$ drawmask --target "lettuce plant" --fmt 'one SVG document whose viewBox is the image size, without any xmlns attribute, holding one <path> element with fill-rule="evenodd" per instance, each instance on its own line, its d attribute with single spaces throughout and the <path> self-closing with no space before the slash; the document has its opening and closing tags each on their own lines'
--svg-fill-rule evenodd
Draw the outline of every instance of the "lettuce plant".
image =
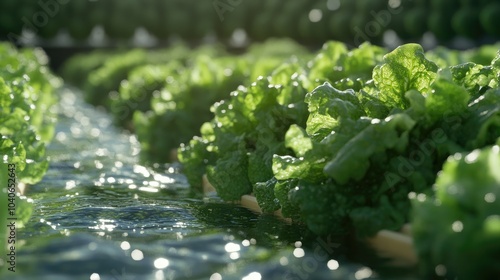
<svg viewBox="0 0 500 280">
<path fill-rule="evenodd" d="M 345 236 L 355 233 L 361 237 L 370 236 L 382 229 L 396 230 L 409 221 L 411 206 L 408 194 L 429 191 L 443 163 L 449 155 L 493 144 L 500 135 L 498 116 L 498 58 L 494 58 L 488 66 L 470 62 L 457 65 L 447 65 L 448 61 L 442 60 L 437 64 L 427 58 L 422 47 L 416 44 L 404 45 L 385 55 L 383 49 L 368 45 L 350 51 L 340 43 L 330 42 L 304 67 L 300 64 L 284 65 L 270 75 L 232 93 L 230 98 L 213 106 L 214 119 L 201 127 L 201 135 L 180 147 L 179 154 L 191 184 L 199 186 L 202 173 L 206 174 L 224 200 L 237 200 L 242 194 L 254 193 L 263 211 L 270 212 L 282 208 L 284 216 L 303 222 L 315 233 Z"/>
<path fill-rule="evenodd" d="M 420 257 L 420 266 L 426 278 L 435 278 L 446 279 L 458 277 L 465 279 L 495 279 L 499 274 L 498 259 L 500 235 L 500 205 L 497 201 L 500 191 L 500 146 L 496 145 L 470 152 L 454 154 L 448 158 L 438 176 L 435 184 L 434 193 L 428 195 L 420 194 L 412 194 L 413 215 L 412 228 L 415 243 L 415 247 Z"/>
<path fill-rule="evenodd" d="M 26 49 L 22 51 L 18 51 L 8 44 L 0 44 L 0 156 L 0 180 L 3 184 L 0 188 L 0 198 L 3 206 L 0 210 L 0 253 L 3 259 L 6 255 L 7 235 L 7 218 L 12 216 L 16 217 L 16 228 L 21 228 L 28 220 L 31 215 L 32 207 L 30 200 L 20 196 L 16 189 L 18 183 L 33 184 L 41 180 L 48 167 L 48 162 L 45 156 L 45 146 L 52 138 L 54 130 L 55 113 L 52 107 L 57 100 L 53 92 L 60 86 L 60 81 L 48 71 L 46 57 L 42 51 L 37 49 Z M 7 206 L 9 201 L 15 205 L 16 210 L 12 211 Z M 2 265 L 1 269 L 7 265 L 6 261 L 1 261 Z"/>
</svg>

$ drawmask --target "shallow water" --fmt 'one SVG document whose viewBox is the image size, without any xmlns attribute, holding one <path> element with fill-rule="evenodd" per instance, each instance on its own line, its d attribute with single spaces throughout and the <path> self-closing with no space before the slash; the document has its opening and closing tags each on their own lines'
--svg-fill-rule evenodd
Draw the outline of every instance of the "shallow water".
<svg viewBox="0 0 500 280">
<path fill-rule="evenodd" d="M 43 181 L 29 188 L 26 195 L 35 201 L 33 215 L 26 228 L 18 230 L 18 238 L 24 244 L 18 251 L 17 272 L 4 275 L 11 279 L 114 279 L 118 280 L 147 279 L 244 279 L 248 280 L 271 279 L 375 279 L 388 278 L 350 260 L 344 246 L 326 238 L 313 237 L 299 225 L 291 225 L 272 216 L 255 214 L 237 205 L 224 203 L 216 198 L 204 198 L 200 193 L 190 189 L 177 164 L 147 168 L 138 163 L 139 145 L 135 137 L 121 131 L 113 126 L 107 114 L 85 104 L 80 96 L 67 88 L 62 92 L 59 107 L 60 115 L 55 138 L 46 151 L 51 159 L 50 168 Z M 390 277 L 396 279 L 414 279 L 405 272 Z"/>
</svg>

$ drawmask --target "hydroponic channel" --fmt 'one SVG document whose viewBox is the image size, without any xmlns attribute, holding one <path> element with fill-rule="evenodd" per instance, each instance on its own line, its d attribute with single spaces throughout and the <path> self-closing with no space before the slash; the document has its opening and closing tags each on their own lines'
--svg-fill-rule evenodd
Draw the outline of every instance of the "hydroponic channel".
<svg viewBox="0 0 500 280">
<path fill-rule="evenodd" d="M 34 212 L 26 228 L 19 230 L 18 237 L 23 246 L 18 253 L 17 271 L 9 279 L 115 279 L 119 280 L 148 279 L 381 279 L 380 274 L 349 260 L 343 247 L 330 240 L 317 239 L 310 248 L 302 248 L 300 240 L 307 238 L 298 225 L 290 225 L 272 216 L 260 216 L 236 205 L 224 203 L 215 198 L 205 198 L 190 190 L 177 165 L 157 166 L 155 171 L 138 164 L 139 146 L 134 136 L 124 133 L 113 126 L 108 115 L 84 103 L 80 96 L 72 90 L 64 89 L 61 94 L 56 135 L 47 152 L 51 159 L 49 171 L 41 182 L 28 188 L 27 192 L 34 201 Z M 400 279 L 409 272 L 396 274 Z"/>
</svg>

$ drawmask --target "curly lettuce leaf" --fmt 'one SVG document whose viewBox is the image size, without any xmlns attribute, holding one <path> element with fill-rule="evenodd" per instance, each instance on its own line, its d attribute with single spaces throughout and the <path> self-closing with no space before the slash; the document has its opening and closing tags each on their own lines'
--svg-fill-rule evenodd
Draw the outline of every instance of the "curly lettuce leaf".
<svg viewBox="0 0 500 280">
<path fill-rule="evenodd" d="M 365 113 L 365 116 L 372 118 L 377 118 L 382 119 L 388 116 L 390 111 L 390 107 L 382 101 L 375 96 L 378 94 L 375 88 L 366 87 L 357 92 L 359 101 Z"/>
<path fill-rule="evenodd" d="M 274 190 L 274 194 L 280 206 L 282 215 L 287 218 L 292 218 L 293 220 L 297 220 L 300 218 L 299 211 L 299 206 L 291 200 L 289 195 L 290 191 L 296 188 L 298 183 L 298 179 L 289 179 L 291 180 L 278 181 L 275 185 Z"/>
<path fill-rule="evenodd" d="M 417 44 L 407 44 L 399 47 L 393 51 L 385 55 L 383 64 L 376 66 L 373 71 L 373 78 L 375 85 L 379 90 L 379 99 L 391 107 L 400 108 L 406 108 L 409 106 L 408 102 L 405 98 L 405 93 L 412 89 L 425 93 L 430 91 L 430 85 L 437 75 L 438 67 L 435 63 L 428 60 L 425 56 L 423 48 Z"/>
<path fill-rule="evenodd" d="M 443 79 L 437 79 L 432 83 L 430 92 L 425 100 L 426 114 L 432 123 L 444 118 L 463 113 L 467 108 L 470 98 L 468 93 L 465 88 L 450 81 Z"/>
<path fill-rule="evenodd" d="M 2 136 L 0 139 L 0 151 L 3 156 L 2 161 L 8 162 L 12 164 L 16 164 L 16 166 L 19 170 L 23 170 L 26 166 L 26 150 L 23 144 L 13 140 L 6 136 Z"/>
<path fill-rule="evenodd" d="M 350 89 L 359 90 L 370 80 L 373 68 L 380 62 L 385 51 L 383 48 L 366 43 L 364 43 L 358 47 L 348 52 L 344 43 L 336 42 L 327 42 L 323 47 L 314 60 L 309 63 L 310 69 L 309 78 L 319 83 L 326 82 L 331 83 L 336 88 L 343 90 Z"/>
<path fill-rule="evenodd" d="M 231 153 L 227 153 L 223 157 L 219 158 L 213 166 L 207 166 L 207 178 L 217 191 L 218 195 L 224 200 L 229 201 L 235 201 L 240 199 L 242 195 L 249 194 L 252 192 L 252 185 L 249 180 L 248 175 L 248 158 L 244 150 L 241 146 L 239 149 Z"/>
<path fill-rule="evenodd" d="M 293 150 L 296 156 L 300 157 L 305 155 L 307 151 L 312 150 L 312 142 L 310 138 L 307 134 L 305 130 L 299 126 L 294 123 L 285 134 L 285 146 Z"/>
<path fill-rule="evenodd" d="M 255 196 L 261 209 L 265 213 L 271 213 L 279 209 L 280 207 L 279 201 L 275 197 L 274 189 L 277 182 L 276 178 L 272 178 L 267 181 L 256 183 L 253 188 L 253 193 Z"/>
<path fill-rule="evenodd" d="M 462 139 L 467 143 L 463 143 L 467 148 L 472 149 L 484 147 L 486 145 L 494 144 L 497 138 L 500 134 L 500 89 L 490 89 L 470 104 L 468 112 L 467 117 L 464 123 L 464 131 L 467 131 L 469 136 Z"/>
<path fill-rule="evenodd" d="M 311 149 L 304 152 L 303 156 L 297 157 L 287 155 L 283 156 L 275 155 L 273 158 L 273 172 L 277 179 L 281 180 L 294 179 L 299 179 L 317 183 L 324 181 L 328 178 L 323 171 L 325 166 L 342 148 L 346 144 L 354 137 L 370 125 L 371 120 L 366 118 L 361 118 L 357 121 L 350 119 L 344 119 L 341 125 L 334 131 L 329 134 L 319 142 L 311 138 Z M 292 139 L 285 144 L 292 146 Z"/>
<path fill-rule="evenodd" d="M 340 121 L 344 118 L 357 119 L 362 116 L 364 112 L 360 107 L 358 100 L 353 90 L 340 91 L 331 86 L 329 83 L 325 83 L 306 95 L 305 101 L 308 105 L 309 115 L 306 131 L 310 135 L 315 139 L 322 139 L 338 126 Z"/>
<path fill-rule="evenodd" d="M 349 217 L 353 225 L 356 229 L 358 236 L 366 237 L 375 235 L 380 229 L 395 230 L 399 230 L 400 226 L 405 222 L 405 217 L 401 213 L 389 200 L 387 196 L 384 195 L 379 199 L 377 207 L 367 206 L 358 207 L 349 212 Z"/>
<path fill-rule="evenodd" d="M 278 150 L 268 148 L 263 145 L 259 144 L 256 148 L 256 150 L 248 153 L 248 177 L 251 183 L 254 185 L 260 182 L 262 183 L 267 181 L 273 178 L 273 175 L 271 167 L 272 163 L 272 155 L 276 152 L 282 151 L 278 145 L 274 147 Z"/>
<path fill-rule="evenodd" d="M 341 66 L 339 70 L 341 71 L 342 75 L 337 75 L 337 77 L 347 78 L 353 80 L 361 79 L 365 81 L 371 78 L 372 71 L 377 64 L 381 62 L 386 51 L 384 48 L 377 46 L 372 45 L 366 41 L 358 47 L 352 50 L 347 54 L 340 57 L 338 64 Z"/>
<path fill-rule="evenodd" d="M 450 69 L 452 76 L 453 82 L 466 88 L 471 96 L 473 98 L 477 98 L 485 89 L 498 87 L 498 70 L 490 66 L 485 66 L 469 62 L 458 65 L 450 67 Z"/>
<path fill-rule="evenodd" d="M 316 168 L 315 176 L 313 170 L 315 165 L 308 156 L 307 160 L 304 158 L 296 158 L 292 156 L 284 156 L 274 155 L 272 168 L 274 176 L 279 180 L 283 180 L 299 178 L 303 179 L 305 177 L 313 181 L 317 181 L 310 177 L 320 177 L 319 182 L 325 177 L 322 174 L 322 168 L 324 164 L 319 167 L 321 168 Z"/>
<path fill-rule="evenodd" d="M 325 235 L 329 234 L 343 236 L 349 232 L 349 224 L 348 211 L 352 206 L 353 201 L 337 192 L 335 190 L 337 186 L 329 182 L 313 184 L 305 181 L 299 181 L 298 185 L 289 192 L 291 202 L 297 205 L 300 210 L 300 214 L 301 218 L 306 224 L 311 231 L 319 235 Z"/>
<path fill-rule="evenodd" d="M 314 81 L 323 82 L 327 81 L 331 77 L 335 77 L 335 70 L 336 70 L 334 66 L 339 64 L 339 61 L 342 56 L 348 53 L 348 50 L 345 44 L 338 42 L 332 41 L 334 42 L 328 42 L 323 45 L 322 49 L 310 63 L 310 69 L 309 76 L 310 80 Z"/>
<path fill-rule="evenodd" d="M 200 137 L 195 137 L 186 144 L 181 144 L 177 152 L 179 160 L 183 166 L 183 172 L 186 176 L 190 185 L 194 187 L 201 188 L 202 184 L 202 177 L 206 171 L 206 164 L 209 162 L 210 154 L 208 150 L 208 142 Z"/>
<path fill-rule="evenodd" d="M 370 157 L 385 152 L 390 149 L 392 149 L 401 153 L 405 150 L 409 142 L 409 133 L 416 122 L 405 114 L 397 114 L 389 117 L 384 120 L 373 119 L 372 124 L 367 127 L 343 146 L 333 159 L 328 162 L 325 167 L 324 172 L 328 175 L 335 179 L 338 184 L 344 184 L 351 180 L 358 181 L 362 179 L 370 166 Z"/>
</svg>

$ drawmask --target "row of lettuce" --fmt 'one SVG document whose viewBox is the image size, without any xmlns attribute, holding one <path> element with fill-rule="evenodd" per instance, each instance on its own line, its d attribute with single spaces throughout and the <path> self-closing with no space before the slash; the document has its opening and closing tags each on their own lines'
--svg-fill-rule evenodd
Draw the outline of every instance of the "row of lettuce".
<svg viewBox="0 0 500 280">
<path fill-rule="evenodd" d="M 1 184 L 0 191 L 1 206 L 0 211 L 0 237 L 1 243 L 0 252 L 3 259 L 6 255 L 5 251 L 7 243 L 7 218 L 16 217 L 16 228 L 21 228 L 31 215 L 31 205 L 26 197 L 18 195 L 17 189 L 12 197 L 13 187 L 21 183 L 26 184 L 34 184 L 41 180 L 48 168 L 48 162 L 45 153 L 45 147 L 51 140 L 53 136 L 56 118 L 56 113 L 53 106 L 58 102 L 55 91 L 61 84 L 61 80 L 50 73 L 47 64 L 47 57 L 41 49 L 28 49 L 18 50 L 8 43 L 0 43 L 0 180 Z M 7 266 L 6 262 L 0 261 L 1 266 Z M 11 242 L 9 247 L 15 245 Z"/>
<path fill-rule="evenodd" d="M 414 236 L 424 273 L 446 277 L 457 275 L 476 275 L 485 279 L 497 273 L 500 233 L 500 204 L 494 199 L 500 191 L 500 87 L 500 57 L 497 46 L 485 46 L 477 50 L 461 52 L 438 48 L 425 54 L 421 46 L 414 44 L 403 45 L 391 52 L 368 43 L 350 50 L 341 42 L 328 42 L 315 56 L 289 42 L 274 42 L 257 46 L 240 56 L 228 55 L 215 47 L 193 50 L 180 46 L 168 50 L 148 52 L 137 50 L 118 54 L 96 53 L 75 58 L 66 65 L 65 74 L 84 89 L 87 100 L 106 107 L 112 113 L 117 123 L 136 132 L 143 149 L 143 158 L 151 163 L 169 162 L 171 148 L 181 144 L 177 154 L 192 187 L 200 187 L 202 175 L 206 174 L 222 199 L 233 202 L 245 194 L 254 193 L 264 213 L 281 209 L 284 216 L 306 224 L 310 230 L 319 235 L 349 236 L 354 233 L 361 237 L 371 236 L 382 229 L 398 230 L 405 222 L 413 221 Z M 467 257 L 471 254 L 477 257 L 472 266 Z M 85 73 L 74 73 L 86 64 Z"/>
<path fill-rule="evenodd" d="M 149 50 L 138 49 L 119 52 L 100 51 L 75 56 L 66 63 L 61 72 L 65 80 L 85 90 L 85 100 L 94 105 L 103 107 L 112 113 L 115 123 L 137 133 L 142 149 L 143 161 L 153 163 L 171 161 L 171 151 L 178 148 L 181 143 L 188 142 L 194 135 L 198 134 L 200 126 L 211 119 L 210 105 L 229 96 L 229 93 L 240 85 L 254 80 L 260 75 L 266 75 L 286 60 L 305 59 L 311 55 L 305 48 L 288 40 L 273 40 L 266 43 L 253 45 L 247 53 L 238 56 L 228 54 L 222 46 L 208 46 L 192 49 L 181 43 L 167 49 Z M 294 59 L 291 54 L 297 54 Z"/>
</svg>

